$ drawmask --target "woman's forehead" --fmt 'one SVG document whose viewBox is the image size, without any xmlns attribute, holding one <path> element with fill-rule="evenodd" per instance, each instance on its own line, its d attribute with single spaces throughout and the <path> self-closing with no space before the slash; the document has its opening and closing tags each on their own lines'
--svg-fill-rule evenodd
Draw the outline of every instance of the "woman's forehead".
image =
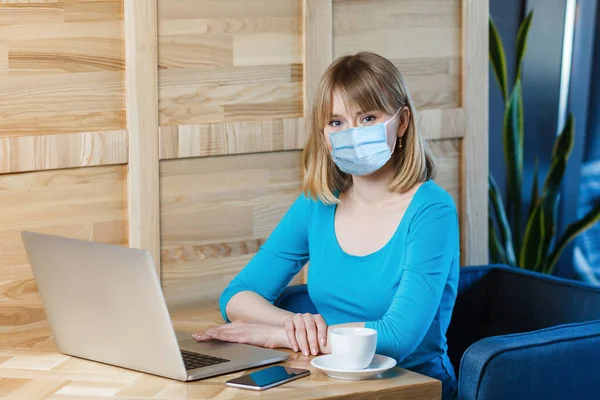
<svg viewBox="0 0 600 400">
<path fill-rule="evenodd" d="M 333 115 L 353 115 L 362 111 L 373 111 L 371 110 L 365 110 L 358 104 L 356 102 L 349 99 L 344 99 L 339 92 L 334 92 L 331 97 L 331 108 L 330 113 Z"/>
</svg>

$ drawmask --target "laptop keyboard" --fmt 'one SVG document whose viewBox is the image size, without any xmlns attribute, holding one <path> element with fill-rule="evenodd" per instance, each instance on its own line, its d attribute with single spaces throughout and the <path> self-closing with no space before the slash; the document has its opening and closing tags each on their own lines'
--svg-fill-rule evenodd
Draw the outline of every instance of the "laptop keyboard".
<svg viewBox="0 0 600 400">
<path fill-rule="evenodd" d="M 220 358 L 202 354 L 181 350 L 181 352 L 186 370 L 190 370 L 214 365 L 230 361 L 230 360 Z"/>
</svg>

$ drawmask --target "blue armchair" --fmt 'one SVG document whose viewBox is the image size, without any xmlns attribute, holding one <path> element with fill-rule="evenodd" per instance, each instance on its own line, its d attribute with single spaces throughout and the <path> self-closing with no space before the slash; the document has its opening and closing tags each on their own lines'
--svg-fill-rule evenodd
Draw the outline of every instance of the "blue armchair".
<svg viewBox="0 0 600 400">
<path fill-rule="evenodd" d="M 600 399 L 600 289 L 589 285 L 501 265 L 461 268 L 458 294 L 451 322 L 447 334 L 449 356 L 459 377 L 459 400 L 540 399 Z M 289 286 L 276 301 L 274 305 L 294 312 L 317 312 L 307 292 L 306 285 Z"/>
</svg>

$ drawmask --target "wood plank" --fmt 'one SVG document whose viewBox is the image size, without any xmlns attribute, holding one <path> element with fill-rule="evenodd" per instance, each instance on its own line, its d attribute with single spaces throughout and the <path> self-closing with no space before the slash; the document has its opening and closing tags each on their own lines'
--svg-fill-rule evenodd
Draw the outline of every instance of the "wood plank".
<svg viewBox="0 0 600 400">
<path fill-rule="evenodd" d="M 396 26 L 409 27 L 456 27 L 458 19 L 457 11 L 461 0 L 377 0 L 373 1 L 357 0 L 350 1 L 334 0 L 335 13 L 333 22 L 335 31 L 339 34 L 368 33 L 372 32 L 374 25 L 386 27 Z"/>
<path fill-rule="evenodd" d="M 183 125 L 172 127 L 160 127 L 160 159 L 166 159 L 234 154 L 265 152 L 299 149 L 303 148 L 306 138 L 306 132 L 304 124 L 304 118 L 292 118 L 288 119 L 257 120 L 195 125 Z"/>
<path fill-rule="evenodd" d="M 303 91 L 301 82 L 279 83 L 268 83 L 257 83 L 226 85 L 205 85 L 171 86 L 162 88 L 159 93 L 160 125 L 185 125 L 214 122 L 225 122 L 225 106 L 251 104 L 270 104 L 282 102 L 288 103 L 302 101 Z M 241 120 L 252 119 L 264 119 L 266 115 L 242 115 L 234 117 Z M 279 115 L 271 115 L 270 118 L 275 118 Z"/>
<path fill-rule="evenodd" d="M 333 62 L 333 35 L 332 18 L 333 12 L 331 0 L 303 0 L 303 19 L 305 40 L 304 57 L 304 115 L 308 117 L 311 113 L 314 97 L 320 80 L 327 67 Z"/>
<path fill-rule="evenodd" d="M 216 305 L 220 294 L 229 280 L 243 268 L 264 241 L 299 194 L 302 177 L 299 151 L 255 155 L 249 154 L 215 158 L 194 158 L 161 162 L 161 211 L 162 279 L 163 289 L 170 309 L 186 309 L 191 307 Z M 299 283 L 303 277 L 298 276 L 294 282 Z"/>
<path fill-rule="evenodd" d="M 301 36 L 301 18 L 297 16 L 291 16 L 287 17 L 258 17 L 248 18 L 244 17 L 238 18 L 198 18 L 172 19 L 159 19 L 159 36 L 166 35 L 183 35 L 204 33 L 217 34 L 232 34 L 251 33 L 272 32 L 295 33 Z"/>
<path fill-rule="evenodd" d="M 207 29 L 208 33 L 258 33 L 263 32 L 294 33 L 298 35 L 302 34 L 301 16 L 294 13 L 289 16 L 277 17 L 272 17 L 259 16 L 251 18 L 241 17 L 243 18 L 215 18 L 207 19 Z"/>
<path fill-rule="evenodd" d="M 63 22 L 64 18 L 62 1 L 55 0 L 29 1 L 24 2 L 11 0 L 7 2 L 5 0 L 0 7 L 0 24 L 4 25 L 8 24 L 12 24 L 18 21 L 19 23 L 42 22 Z"/>
<path fill-rule="evenodd" d="M 437 174 L 435 181 L 449 193 L 453 198 L 459 214 L 460 220 L 464 219 L 464 214 L 460 210 L 460 204 L 462 203 L 461 182 L 461 155 L 462 141 L 459 137 L 454 139 L 432 140 L 427 142 L 435 159 L 437 166 Z"/>
<path fill-rule="evenodd" d="M 22 75 L 110 71 L 124 71 L 124 52 L 122 39 L 92 38 L 71 38 L 66 39 L 62 38 L 12 41 L 8 43 L 8 58 L 10 75 Z"/>
<path fill-rule="evenodd" d="M 462 101 L 467 116 L 465 137 L 463 141 L 462 210 L 463 217 L 462 236 L 461 240 L 465 247 L 463 263 L 467 265 L 488 264 L 488 196 L 487 191 L 489 170 L 488 165 L 488 19 L 489 3 L 476 0 L 463 0 L 462 17 L 463 25 L 463 96 Z"/>
<path fill-rule="evenodd" d="M 414 102 L 418 109 L 433 109 L 453 107 L 457 107 L 460 105 L 461 83 L 459 74 L 454 74 L 443 73 L 439 74 L 426 74 L 407 76 L 405 78 L 407 84 Z"/>
<path fill-rule="evenodd" d="M 184 19 L 159 20 L 158 25 L 158 34 L 159 38 L 169 35 L 191 35 L 208 33 L 208 20 L 201 18 L 188 18 Z"/>
<path fill-rule="evenodd" d="M 239 0 L 162 0 L 158 2 L 158 15 L 160 21 L 172 19 L 203 18 L 261 18 L 282 17 L 299 16 L 301 13 L 301 3 L 297 0 L 278 0 L 274 1 L 266 0 L 244 0 L 242 7 Z"/>
<path fill-rule="evenodd" d="M 42 170 L 46 170 L 90 166 L 124 164 L 128 162 L 128 136 L 125 130 L 117 131 L 87 132 L 72 134 L 22 136 L 8 138 L 0 138 L 0 174 Z"/>
<path fill-rule="evenodd" d="M 21 40 L 46 39 L 90 38 L 119 39 L 123 39 L 123 21 L 97 22 L 93 23 L 83 22 L 51 23 L 37 22 L 25 23 L 16 19 L 13 24 L 7 25 L 0 25 L 0 38 L 9 41 Z"/>
<path fill-rule="evenodd" d="M 9 72 L 8 65 L 8 46 L 6 42 L 0 42 L 0 77 L 5 76 L 7 76 Z"/>
<path fill-rule="evenodd" d="M 157 57 L 157 7 L 156 0 L 132 0 L 126 2 L 124 11 L 125 21 L 126 82 L 127 126 L 129 133 L 128 197 L 129 221 L 129 241 L 131 247 L 147 250 L 152 256 L 159 274 L 160 270 L 159 171 L 158 120 Z"/>
<path fill-rule="evenodd" d="M 200 67 L 180 69 L 168 69 L 159 71 L 159 91 L 170 88 L 182 88 L 192 86 L 229 85 L 265 83 L 280 83 L 301 82 L 303 74 L 302 68 L 302 64 L 289 64 L 287 65 L 275 65 L 235 67 L 222 67 L 218 68 L 210 67 Z"/>
<path fill-rule="evenodd" d="M 334 55 L 336 56 L 355 53 L 360 50 L 367 50 L 395 59 L 429 58 L 442 57 L 454 58 L 460 56 L 460 27 L 442 27 L 438 28 L 428 27 L 398 27 L 373 29 L 369 34 L 350 33 L 340 36 L 336 34 L 334 42 Z M 389 38 L 402 38 L 402 46 L 398 46 L 396 42 Z M 376 21 L 371 22 L 376 25 Z"/>
<path fill-rule="evenodd" d="M 162 35 L 159 37 L 158 58 L 158 64 L 160 69 L 183 68 L 191 68 L 204 66 L 223 67 L 231 66 L 234 64 L 233 49 L 233 40 L 231 35 L 209 34 L 205 34 L 185 35 L 178 34 L 174 35 Z"/>
<path fill-rule="evenodd" d="M 22 230 L 26 230 L 106 243 L 122 245 L 127 245 L 126 165 L 79 168 L 0 175 L 0 202 L 3 206 L 0 211 L 0 275 L 0 332 L 23 332 L 22 344 L 39 337 L 38 328 L 44 326 L 46 318 L 20 235 Z"/>
<path fill-rule="evenodd" d="M 413 77 L 431 76 L 442 75 L 459 75 L 462 73 L 461 68 L 461 61 L 460 57 L 450 58 L 446 57 L 436 58 L 423 58 L 401 59 L 389 59 L 399 70 L 406 79 L 410 79 Z"/>
<path fill-rule="evenodd" d="M 226 105 L 223 107 L 224 117 L 226 121 L 235 121 L 265 118 L 272 118 L 273 116 L 277 116 L 281 118 L 291 118 L 302 115 L 303 111 L 303 101 L 282 101 L 280 102 L 250 103 L 234 105 Z"/>
<path fill-rule="evenodd" d="M 65 22 L 86 22 L 109 21 L 123 21 L 123 8 L 124 0 L 63 0 L 64 6 L 64 18 Z"/>
<path fill-rule="evenodd" d="M 262 33 L 233 34 L 233 62 L 235 66 L 293 64 L 302 62 L 302 38 L 299 32 L 260 32 Z"/>
<path fill-rule="evenodd" d="M 459 138 L 464 137 L 466 129 L 465 112 L 463 108 L 454 108 L 452 109 L 444 109 L 424 110 L 417 113 L 417 126 L 424 138 L 429 140 L 440 139 Z"/>
<path fill-rule="evenodd" d="M 125 128 L 124 84 L 122 72 L 95 72 L 89 73 L 0 77 L 1 94 L 0 99 L 0 137 L 25 136 L 41 134 L 78 133 L 84 131 L 95 131 L 118 130 Z"/>
</svg>

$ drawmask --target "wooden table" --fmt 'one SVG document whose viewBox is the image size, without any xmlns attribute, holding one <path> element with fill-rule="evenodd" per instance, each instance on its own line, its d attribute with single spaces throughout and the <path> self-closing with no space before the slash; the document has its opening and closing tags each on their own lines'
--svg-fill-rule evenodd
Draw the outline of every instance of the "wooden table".
<svg viewBox="0 0 600 400">
<path fill-rule="evenodd" d="M 313 399 L 352 398 L 369 399 L 374 398 L 433 400 L 441 397 L 441 383 L 437 380 L 399 368 L 387 372 L 381 378 L 358 381 L 348 381 L 332 379 L 309 364 L 312 357 L 305 357 L 300 354 L 292 353 L 285 365 L 311 369 L 311 376 L 261 392 L 225 387 L 225 381 L 246 372 L 239 372 L 209 379 L 185 383 L 68 356 L 58 352 L 47 324 L 43 323 L 26 331 L 0 334 L 0 398 L 7 400 L 65 399 L 63 400 L 108 398 L 115 399 L 249 399 L 257 397 L 271 399 Z M 194 332 L 210 326 L 222 323 L 221 315 L 213 310 L 173 313 L 174 326 L 179 330 Z"/>
</svg>

